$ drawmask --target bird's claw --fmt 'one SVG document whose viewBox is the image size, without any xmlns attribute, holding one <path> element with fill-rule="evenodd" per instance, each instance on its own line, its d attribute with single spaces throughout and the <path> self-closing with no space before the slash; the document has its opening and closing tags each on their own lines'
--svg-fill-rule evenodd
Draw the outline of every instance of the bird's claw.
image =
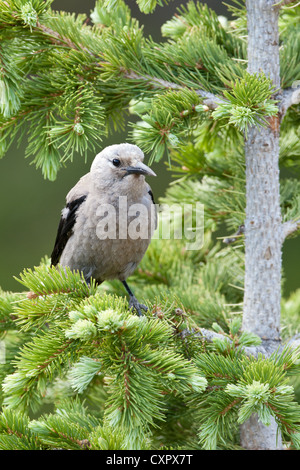
<svg viewBox="0 0 300 470">
<path fill-rule="evenodd" d="M 141 310 L 147 311 L 148 309 L 148 307 L 143 304 L 140 304 L 136 298 L 137 297 L 131 296 L 129 300 L 129 309 L 132 309 L 136 311 L 138 315 L 139 316 L 143 316 L 143 314 Z"/>
</svg>

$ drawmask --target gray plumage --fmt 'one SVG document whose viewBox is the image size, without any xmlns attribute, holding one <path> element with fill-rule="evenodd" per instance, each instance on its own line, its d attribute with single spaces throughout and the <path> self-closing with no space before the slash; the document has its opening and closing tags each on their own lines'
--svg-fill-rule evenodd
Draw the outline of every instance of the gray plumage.
<svg viewBox="0 0 300 470">
<path fill-rule="evenodd" d="M 66 200 L 66 206 L 62 211 L 54 248 L 51 257 L 51 264 L 81 271 L 87 283 L 93 278 L 98 283 L 111 279 L 119 279 L 124 285 L 130 297 L 129 305 L 141 315 L 141 309 L 146 309 L 145 305 L 139 304 L 125 281 L 134 271 L 144 255 L 150 242 L 154 230 L 156 226 L 156 213 L 151 187 L 145 182 L 145 176 L 149 175 L 156 176 L 154 172 L 143 163 L 144 156 L 142 151 L 135 145 L 125 143 L 107 147 L 96 156 L 91 166 L 90 172 L 83 176 L 67 195 Z"/>
</svg>

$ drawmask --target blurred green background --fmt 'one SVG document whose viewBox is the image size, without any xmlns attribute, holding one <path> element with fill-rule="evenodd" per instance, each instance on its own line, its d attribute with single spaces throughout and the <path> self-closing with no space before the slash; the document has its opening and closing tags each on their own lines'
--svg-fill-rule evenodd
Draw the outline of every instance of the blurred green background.
<svg viewBox="0 0 300 470">
<path fill-rule="evenodd" d="M 66 194 L 82 175 L 87 172 L 95 154 L 89 154 L 86 162 L 79 155 L 63 169 L 59 172 L 57 180 L 52 182 L 43 179 L 42 174 L 24 158 L 24 146 L 17 147 L 15 142 L 0 162 L 0 199 L 1 203 L 0 216 L 1 229 L 0 234 L 0 285 L 3 289 L 16 291 L 22 289 L 21 285 L 14 279 L 24 268 L 31 267 L 39 264 L 42 257 L 46 255 L 50 256 L 53 246 L 60 216 L 60 212 L 64 205 Z M 163 8 L 158 7 L 153 14 L 145 15 L 140 12 L 134 0 L 125 1 L 131 9 L 132 13 L 144 26 L 145 35 L 150 35 L 157 41 L 161 40 L 160 27 L 165 21 L 171 18 L 178 6 L 188 2 L 175 0 Z M 287 295 L 300 286 L 300 281 L 298 277 L 298 267 L 300 263 L 300 237 L 286 241 L 284 246 L 283 255 L 283 262 L 285 282 L 283 294 Z M 95 0 L 55 0 L 52 5 L 53 9 L 88 14 L 94 8 Z M 150 181 L 156 199 L 164 194 L 166 188 L 171 179 L 171 175 L 164 162 L 152 166 L 158 177 Z M 116 134 L 108 139 L 104 139 L 99 150 L 112 143 L 120 143 L 126 141 L 126 132 Z M 219 14 L 226 14 L 226 9 L 219 0 L 205 2 Z"/>
</svg>

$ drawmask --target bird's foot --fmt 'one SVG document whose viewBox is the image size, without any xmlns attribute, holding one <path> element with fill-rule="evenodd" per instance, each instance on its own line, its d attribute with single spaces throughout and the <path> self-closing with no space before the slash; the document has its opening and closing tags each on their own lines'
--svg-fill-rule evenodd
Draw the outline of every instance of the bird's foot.
<svg viewBox="0 0 300 470">
<path fill-rule="evenodd" d="M 139 316 L 143 316 L 142 310 L 146 311 L 149 309 L 144 304 L 140 304 L 136 298 L 135 296 L 130 296 L 129 303 L 129 309 L 132 309 L 136 311 L 138 315 Z"/>
</svg>

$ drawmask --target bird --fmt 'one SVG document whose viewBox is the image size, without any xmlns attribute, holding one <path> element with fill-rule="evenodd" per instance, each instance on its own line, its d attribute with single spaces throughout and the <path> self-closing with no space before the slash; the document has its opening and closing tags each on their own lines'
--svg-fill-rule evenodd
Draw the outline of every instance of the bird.
<svg viewBox="0 0 300 470">
<path fill-rule="evenodd" d="M 145 254 L 150 242 L 157 223 L 156 206 L 151 188 L 144 178 L 148 176 L 156 176 L 153 170 L 144 163 L 144 154 L 138 146 L 128 143 L 110 145 L 97 154 L 92 163 L 89 172 L 80 178 L 76 185 L 69 191 L 66 197 L 66 205 L 62 210 L 53 250 L 51 256 L 51 266 L 60 267 L 82 272 L 86 283 L 90 284 L 92 278 L 98 285 L 107 280 L 118 279 L 124 286 L 129 296 L 129 309 L 135 310 L 139 316 L 143 315 L 142 310 L 146 311 L 148 307 L 139 303 L 129 286 L 126 280 L 133 273 Z"/>
</svg>

